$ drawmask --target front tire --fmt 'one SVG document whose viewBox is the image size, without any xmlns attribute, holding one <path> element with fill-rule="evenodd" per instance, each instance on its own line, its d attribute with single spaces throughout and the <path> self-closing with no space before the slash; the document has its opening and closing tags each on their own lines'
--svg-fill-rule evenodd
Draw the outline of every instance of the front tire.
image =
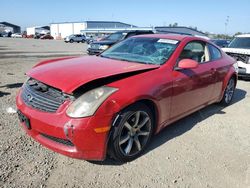
<svg viewBox="0 0 250 188">
<path fill-rule="evenodd" d="M 111 133 L 109 148 L 109 153 L 112 157 L 118 161 L 123 162 L 127 162 L 133 160 L 142 154 L 149 142 L 152 136 L 154 125 L 153 116 L 151 111 L 145 104 L 139 103 L 129 107 L 121 112 L 120 119 L 115 124 Z"/>
<path fill-rule="evenodd" d="M 234 93 L 236 84 L 235 78 L 233 77 L 231 77 L 227 84 L 227 85 L 224 92 L 222 100 L 221 99 L 220 104 L 224 106 L 228 106 L 231 102 L 233 98 Z"/>
<path fill-rule="evenodd" d="M 71 38 L 69 42 L 72 43 L 75 41 L 72 39 Z"/>
</svg>

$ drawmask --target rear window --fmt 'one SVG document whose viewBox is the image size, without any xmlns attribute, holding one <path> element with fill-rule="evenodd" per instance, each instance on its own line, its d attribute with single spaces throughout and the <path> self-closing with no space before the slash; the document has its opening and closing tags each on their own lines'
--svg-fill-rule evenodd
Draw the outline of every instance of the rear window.
<svg viewBox="0 0 250 188">
<path fill-rule="evenodd" d="M 208 44 L 208 46 L 210 54 L 210 60 L 213 61 L 221 58 L 221 53 L 219 49 L 210 44 Z"/>
</svg>

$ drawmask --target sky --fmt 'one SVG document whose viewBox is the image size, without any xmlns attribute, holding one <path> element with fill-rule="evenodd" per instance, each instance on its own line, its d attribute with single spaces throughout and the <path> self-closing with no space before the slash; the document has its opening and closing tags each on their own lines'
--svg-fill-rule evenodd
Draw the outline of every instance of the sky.
<svg viewBox="0 0 250 188">
<path fill-rule="evenodd" d="M 169 24 L 178 23 L 179 26 L 190 26 L 195 27 L 204 32 L 227 34 L 233 34 L 237 32 L 250 32 L 250 0 L 241 0 L 237 1 L 229 0 L 167 0 L 125 0 L 121 1 L 117 0 L 94 0 L 90 1 L 80 0 L 43 0 L 39 1 L 31 0 L 3 0 L 0 5 L 0 21 L 6 21 L 21 26 L 23 31 L 27 27 L 44 25 L 48 25 L 53 22 L 64 22 L 87 21 L 119 21 L 143 27 L 152 26 L 168 26 Z"/>
</svg>

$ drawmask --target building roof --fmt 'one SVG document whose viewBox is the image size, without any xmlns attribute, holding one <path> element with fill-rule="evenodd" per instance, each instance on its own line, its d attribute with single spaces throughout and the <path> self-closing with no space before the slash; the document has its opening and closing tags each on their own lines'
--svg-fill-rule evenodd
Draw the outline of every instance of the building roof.
<svg viewBox="0 0 250 188">
<path fill-rule="evenodd" d="M 2 24 L 6 26 L 12 27 L 16 27 L 20 28 L 20 26 L 12 24 L 8 22 L 0 22 L 0 24 Z"/>
<path fill-rule="evenodd" d="M 113 21 L 86 21 L 87 25 L 87 28 L 120 28 L 129 27 L 134 28 L 132 27 L 137 27 L 137 26 L 121 22 Z"/>
<path fill-rule="evenodd" d="M 26 28 L 30 28 L 41 29 L 39 28 L 44 29 L 50 30 L 50 26 L 31 26 L 33 27 L 28 27 Z"/>
<path fill-rule="evenodd" d="M 61 24 L 78 23 L 85 23 L 87 24 L 87 28 L 116 28 L 133 27 L 137 27 L 137 26 L 130 24 L 125 23 L 116 21 L 79 21 L 75 22 L 62 22 L 50 23 L 53 24 Z"/>
<path fill-rule="evenodd" d="M 157 32 L 164 33 L 173 33 L 180 34 L 193 35 L 193 36 L 197 35 L 202 36 L 206 36 L 206 34 L 200 31 L 198 31 L 192 28 L 186 27 L 173 27 L 161 26 L 157 26 L 159 27 L 155 27 L 155 29 Z"/>
<path fill-rule="evenodd" d="M 143 31 L 148 30 L 152 31 L 155 29 L 151 27 L 125 27 L 126 28 L 122 27 L 124 28 L 90 28 L 90 29 L 88 28 L 80 31 L 83 33 L 112 33 L 120 31 L 120 32 L 125 31 L 123 32 L 132 31 Z"/>
<path fill-rule="evenodd" d="M 250 34 L 242 34 L 235 36 L 237 37 L 241 38 L 239 37 L 244 38 L 244 37 L 249 38 L 250 36 Z"/>
</svg>

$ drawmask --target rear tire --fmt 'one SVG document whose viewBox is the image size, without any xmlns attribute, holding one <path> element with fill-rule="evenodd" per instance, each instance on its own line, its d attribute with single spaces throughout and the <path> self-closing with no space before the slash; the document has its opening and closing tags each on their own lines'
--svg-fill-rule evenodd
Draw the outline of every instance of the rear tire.
<svg viewBox="0 0 250 188">
<path fill-rule="evenodd" d="M 120 118 L 116 122 L 111 132 L 109 143 L 109 154 L 116 160 L 122 162 L 127 162 L 135 159 L 141 155 L 147 146 L 152 136 L 154 128 L 154 119 L 151 111 L 146 105 L 142 103 L 138 103 L 127 108 L 120 113 Z"/>
<path fill-rule="evenodd" d="M 228 106 L 231 102 L 232 101 L 235 89 L 236 84 L 235 86 L 235 84 L 236 82 L 234 77 L 231 77 L 228 82 L 224 92 L 222 100 L 221 99 L 220 104 L 224 106 Z"/>
</svg>

